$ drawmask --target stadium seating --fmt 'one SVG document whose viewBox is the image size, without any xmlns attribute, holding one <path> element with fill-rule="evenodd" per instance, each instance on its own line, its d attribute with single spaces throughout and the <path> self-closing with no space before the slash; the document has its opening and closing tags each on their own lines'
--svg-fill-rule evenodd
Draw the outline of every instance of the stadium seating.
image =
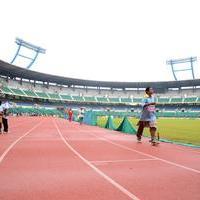
<svg viewBox="0 0 200 200">
<path fill-rule="evenodd" d="M 12 90 L 8 87 L 4 86 L 3 88 L 2 86 L 2 92 L 4 92 L 6 94 L 13 94 Z"/>
<path fill-rule="evenodd" d="M 133 98 L 133 103 L 141 103 L 142 99 L 143 98 Z"/>
<path fill-rule="evenodd" d="M 84 100 L 85 99 L 81 96 L 72 96 L 72 99 L 76 101 L 83 102 Z"/>
<path fill-rule="evenodd" d="M 21 89 L 11 88 L 10 88 L 13 92 L 15 95 L 24 96 L 25 96 L 25 94 Z"/>
<path fill-rule="evenodd" d="M 50 98 L 53 99 L 61 100 L 59 95 L 55 93 L 47 93 Z"/>
<path fill-rule="evenodd" d="M 33 91 L 29 90 L 23 90 L 23 91 L 27 96 L 32 97 L 37 97 L 37 96 Z"/>
<path fill-rule="evenodd" d="M 132 99 L 130 98 L 121 98 L 121 102 L 124 103 L 132 103 Z"/>
<path fill-rule="evenodd" d="M 195 103 L 197 99 L 197 97 L 187 97 L 184 99 L 184 103 Z"/>
<path fill-rule="evenodd" d="M 171 103 L 182 103 L 183 102 L 183 98 L 177 97 L 172 97 L 171 100 L 170 104 Z"/>
<path fill-rule="evenodd" d="M 200 102 L 200 97 L 198 97 L 197 102 Z"/>
<path fill-rule="evenodd" d="M 94 98 L 96 97 L 91 97 L 87 96 L 89 97 L 85 96 L 84 98 L 87 103 L 87 101 L 90 102 L 95 102 L 98 101 Z"/>
<path fill-rule="evenodd" d="M 97 97 L 97 101 L 100 102 L 108 102 L 108 98 L 104 97 Z"/>
<path fill-rule="evenodd" d="M 36 93 L 38 97 L 46 99 L 50 98 L 49 97 L 45 92 L 34 92 Z"/>
<path fill-rule="evenodd" d="M 131 103 L 136 104 L 140 104 L 142 100 L 142 97 L 135 97 L 131 98 L 125 97 L 112 97 L 95 96 L 90 96 L 84 95 L 86 96 L 73 95 L 61 93 L 56 93 L 56 92 L 45 90 L 49 92 L 43 92 L 41 87 L 41 91 L 34 91 L 30 89 L 23 89 L 15 88 L 7 86 L 5 86 L 1 88 L 1 89 L 4 94 L 15 95 L 16 97 L 14 98 L 19 99 L 20 95 L 22 99 L 24 97 L 37 98 L 46 99 L 60 101 L 65 101 L 86 102 L 90 102 L 111 103 L 124 103 L 128 104 Z M 175 104 L 180 103 L 199 103 L 200 101 L 200 97 L 197 97 L 193 96 L 184 98 L 182 97 L 170 97 L 172 98 L 166 97 L 162 97 L 162 96 L 157 98 L 157 102 L 161 104 L 169 104 L 171 103 L 175 105 Z"/>
<path fill-rule="evenodd" d="M 71 95 L 64 94 L 60 94 L 60 98 L 61 96 L 62 100 L 66 100 L 69 101 L 73 100 L 71 96 Z"/>
<path fill-rule="evenodd" d="M 166 97 L 161 98 L 163 97 L 159 97 L 158 99 L 158 103 L 169 103 L 169 101 L 170 99 Z"/>
<path fill-rule="evenodd" d="M 120 99 L 118 98 L 108 98 L 109 102 L 116 103 L 120 103 Z"/>
</svg>

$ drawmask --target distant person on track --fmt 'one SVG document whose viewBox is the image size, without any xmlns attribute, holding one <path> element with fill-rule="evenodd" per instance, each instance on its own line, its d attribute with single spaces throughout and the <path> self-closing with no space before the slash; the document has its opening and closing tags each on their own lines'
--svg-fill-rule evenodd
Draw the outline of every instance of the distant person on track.
<svg viewBox="0 0 200 200">
<path fill-rule="evenodd" d="M 8 117 L 9 115 L 8 110 L 9 106 L 8 102 L 6 102 L 3 107 L 3 115 L 2 119 L 4 130 L 3 130 L 6 135 L 8 132 Z"/>
<path fill-rule="evenodd" d="M 82 125 L 84 117 L 85 112 L 83 107 L 81 107 L 79 113 L 78 112 L 78 117 L 80 125 Z"/>
<path fill-rule="evenodd" d="M 2 134 L 2 128 L 3 114 L 3 108 L 1 100 L 0 103 L 0 134 Z"/>
<path fill-rule="evenodd" d="M 149 128 L 151 136 L 151 138 L 150 142 L 154 145 L 156 144 L 156 132 L 157 128 L 156 123 L 156 114 L 155 116 L 156 108 L 155 110 L 156 101 L 153 95 L 154 93 L 153 88 L 149 87 L 147 87 L 145 91 L 146 95 L 145 96 L 142 100 L 142 111 L 139 122 L 138 123 L 137 138 L 138 142 L 141 142 L 143 132 L 144 128 Z"/>
<path fill-rule="evenodd" d="M 73 111 L 70 107 L 67 113 L 68 113 L 68 118 L 69 122 L 72 122 L 73 118 Z"/>
</svg>

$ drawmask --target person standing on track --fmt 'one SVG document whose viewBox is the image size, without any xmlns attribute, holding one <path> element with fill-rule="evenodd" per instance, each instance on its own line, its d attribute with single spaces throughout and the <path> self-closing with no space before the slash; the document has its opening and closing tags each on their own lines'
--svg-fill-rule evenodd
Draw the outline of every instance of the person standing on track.
<svg viewBox="0 0 200 200">
<path fill-rule="evenodd" d="M 142 100 L 142 111 L 139 122 L 137 123 L 138 127 L 137 134 L 136 134 L 138 142 L 141 142 L 143 132 L 144 128 L 149 128 L 151 136 L 151 138 L 150 142 L 154 145 L 156 144 L 156 136 L 155 138 L 157 128 L 156 123 L 156 116 L 155 111 L 156 113 L 155 104 L 156 106 L 156 101 L 153 95 L 154 93 L 153 88 L 149 87 L 147 87 L 145 91 L 146 93 L 145 97 Z"/>
<path fill-rule="evenodd" d="M 0 134 L 2 134 L 2 122 L 3 118 L 2 120 L 3 116 L 3 108 L 1 100 L 0 103 Z"/>
<path fill-rule="evenodd" d="M 85 112 L 83 107 L 81 107 L 79 113 L 78 112 L 78 117 L 80 125 L 82 125 L 84 117 Z"/>
<path fill-rule="evenodd" d="M 8 109 L 5 105 L 5 107 L 3 107 L 3 115 L 2 120 L 4 129 L 4 133 L 6 133 L 7 135 L 8 131 L 8 114 L 9 116 L 8 111 Z"/>
<path fill-rule="evenodd" d="M 69 109 L 68 112 L 68 118 L 69 122 L 72 122 L 73 118 L 73 111 L 70 107 Z"/>
</svg>

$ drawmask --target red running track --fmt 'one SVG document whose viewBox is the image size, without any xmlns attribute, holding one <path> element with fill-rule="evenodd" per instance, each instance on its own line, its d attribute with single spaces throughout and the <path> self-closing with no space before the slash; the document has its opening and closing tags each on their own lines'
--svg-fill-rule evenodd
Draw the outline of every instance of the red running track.
<svg viewBox="0 0 200 200">
<path fill-rule="evenodd" d="M 128 199 L 143 200 L 186 200 L 190 199 L 195 200 L 200 199 L 200 150 L 171 144 L 162 143 L 156 147 L 152 147 L 146 139 L 141 145 L 137 143 L 134 136 L 90 126 L 82 125 L 75 123 L 69 123 L 62 119 L 33 117 L 10 118 L 10 133 L 6 135 L 0 135 L 0 199 L 3 200 L 88 200 L 124 200 Z"/>
</svg>

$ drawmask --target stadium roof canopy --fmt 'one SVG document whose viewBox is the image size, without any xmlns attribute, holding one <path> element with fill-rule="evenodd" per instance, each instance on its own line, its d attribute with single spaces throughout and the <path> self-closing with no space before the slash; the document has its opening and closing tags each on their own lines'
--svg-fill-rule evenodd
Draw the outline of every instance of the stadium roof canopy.
<svg viewBox="0 0 200 200">
<path fill-rule="evenodd" d="M 190 80 L 174 81 L 152 82 L 119 82 L 101 81 L 87 80 L 72 78 L 65 77 L 47 74 L 46 73 L 42 73 L 15 66 L 0 60 L 0 75 L 3 76 L 9 77 L 12 79 L 16 78 L 25 79 L 44 82 L 53 83 L 55 83 L 59 85 L 76 86 L 100 87 L 119 88 L 119 89 L 132 88 L 145 88 L 150 86 L 158 90 L 166 89 L 171 88 L 192 87 L 196 86 L 200 86 L 200 79 Z"/>
</svg>

